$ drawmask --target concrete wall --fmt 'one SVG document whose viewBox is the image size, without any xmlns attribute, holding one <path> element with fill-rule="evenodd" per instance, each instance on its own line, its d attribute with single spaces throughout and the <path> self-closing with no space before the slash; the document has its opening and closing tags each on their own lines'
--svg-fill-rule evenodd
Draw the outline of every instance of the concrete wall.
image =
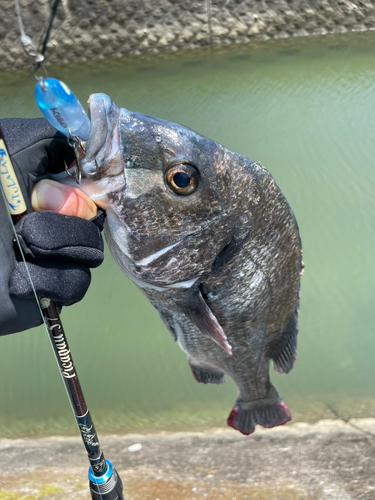
<svg viewBox="0 0 375 500">
<path fill-rule="evenodd" d="M 210 32 L 214 46 L 219 45 L 293 36 L 301 36 L 375 29 L 375 1 L 368 0 L 211 0 L 210 5 L 212 23 L 210 31 L 208 0 L 61 0 L 54 23 L 47 49 L 48 63 L 63 62 L 169 50 L 190 49 L 210 44 Z M 0 71 L 24 67 L 27 60 L 20 47 L 18 26 L 15 13 L 13 0 L 0 0 L 0 12 L 2 19 L 0 26 Z M 47 26 L 53 0 L 21 0 L 22 15 L 26 33 L 36 42 L 42 43 Z"/>
</svg>

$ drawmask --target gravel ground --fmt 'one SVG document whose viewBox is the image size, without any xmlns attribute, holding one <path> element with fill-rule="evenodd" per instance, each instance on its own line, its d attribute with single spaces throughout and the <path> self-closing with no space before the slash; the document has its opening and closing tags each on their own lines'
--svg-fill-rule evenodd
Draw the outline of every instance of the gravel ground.
<svg viewBox="0 0 375 500">
<path fill-rule="evenodd" d="M 220 429 L 206 433 L 181 433 L 150 435 L 105 436 L 100 440 L 106 455 L 116 467 L 123 481 L 125 500 L 217 500 L 375 500 L 375 419 L 353 419 L 348 424 L 339 420 L 323 420 L 314 425 L 299 423 L 269 430 L 259 429 L 251 437 L 245 437 L 234 431 Z M 16 440 L 0 439 L 0 500 L 32 500 L 89 499 L 87 484 L 87 464 L 80 438 L 53 437 L 34 440 L 22 439 Z M 136 444 L 136 452 L 128 448 Z"/>
</svg>

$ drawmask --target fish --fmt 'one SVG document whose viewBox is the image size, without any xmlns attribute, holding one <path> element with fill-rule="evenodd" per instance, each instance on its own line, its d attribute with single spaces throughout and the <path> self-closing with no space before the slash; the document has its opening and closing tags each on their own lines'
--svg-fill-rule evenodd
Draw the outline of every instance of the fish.
<svg viewBox="0 0 375 500">
<path fill-rule="evenodd" d="M 238 391 L 238 396 L 227 420 L 228 425 L 246 435 L 253 433 L 256 425 L 271 427 L 284 424 L 291 419 L 289 410 L 270 381 L 269 374 L 270 361 L 277 373 L 287 373 L 292 369 L 296 356 L 302 252 L 298 226 L 291 208 L 269 172 L 260 164 L 238 154 L 182 125 L 117 107 L 106 94 L 90 95 L 88 112 L 92 125 L 90 136 L 85 146 L 86 154 L 82 161 L 83 176 L 80 188 L 106 213 L 105 236 L 111 253 L 121 271 L 134 282 L 155 308 L 175 341 L 185 353 L 194 378 L 200 383 L 223 384 L 225 375 L 233 381 Z"/>
</svg>

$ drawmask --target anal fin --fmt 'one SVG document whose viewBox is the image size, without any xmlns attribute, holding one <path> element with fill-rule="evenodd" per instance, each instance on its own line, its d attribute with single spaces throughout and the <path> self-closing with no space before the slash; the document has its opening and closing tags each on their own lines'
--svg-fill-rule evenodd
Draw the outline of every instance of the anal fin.
<svg viewBox="0 0 375 500">
<path fill-rule="evenodd" d="M 210 383 L 222 385 L 225 382 L 224 375 L 222 372 L 210 370 L 206 368 L 201 367 L 192 365 L 189 364 L 191 370 L 194 377 L 197 382 L 205 384 Z"/>
</svg>

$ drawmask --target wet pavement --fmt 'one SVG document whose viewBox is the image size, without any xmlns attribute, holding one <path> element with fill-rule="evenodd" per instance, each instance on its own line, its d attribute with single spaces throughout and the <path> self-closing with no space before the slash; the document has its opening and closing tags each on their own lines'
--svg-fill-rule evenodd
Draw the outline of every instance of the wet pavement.
<svg viewBox="0 0 375 500">
<path fill-rule="evenodd" d="M 325 420 L 313 425 L 300 423 L 269 430 L 258 429 L 254 435 L 246 437 L 229 430 L 220 430 L 204 433 L 181 433 L 150 435 L 107 436 L 101 439 L 103 450 L 119 472 L 124 484 L 124 500 L 217 500 L 375 500 L 375 419 L 354 419 L 348 422 L 362 430 L 357 429 L 339 420 Z M 81 441 L 77 438 L 57 438 L 0 440 L 0 500 L 36 500 L 89 499 L 87 484 L 87 464 Z"/>
</svg>

